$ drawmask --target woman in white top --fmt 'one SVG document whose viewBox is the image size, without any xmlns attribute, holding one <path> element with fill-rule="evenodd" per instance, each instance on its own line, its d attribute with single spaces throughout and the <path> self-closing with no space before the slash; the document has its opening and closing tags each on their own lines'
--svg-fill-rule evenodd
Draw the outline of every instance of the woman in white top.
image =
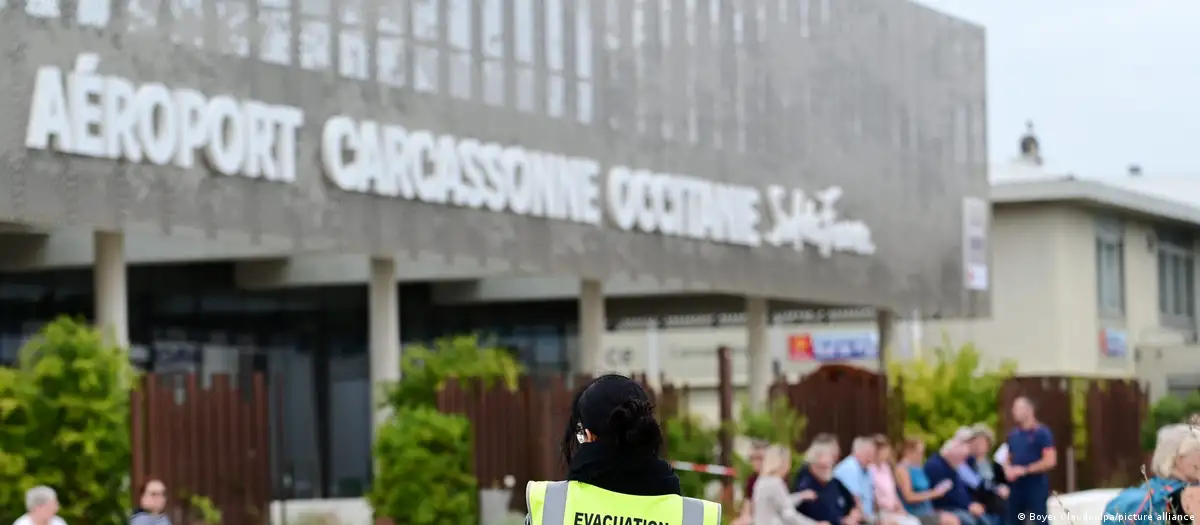
<svg viewBox="0 0 1200 525">
<path fill-rule="evenodd" d="M 753 525 L 830 525 L 824 522 L 817 522 L 797 512 L 795 506 L 800 502 L 817 497 L 811 490 L 791 495 L 785 478 L 791 471 L 791 451 L 782 446 L 772 445 L 763 451 L 762 469 L 754 487 L 753 498 Z"/>
</svg>

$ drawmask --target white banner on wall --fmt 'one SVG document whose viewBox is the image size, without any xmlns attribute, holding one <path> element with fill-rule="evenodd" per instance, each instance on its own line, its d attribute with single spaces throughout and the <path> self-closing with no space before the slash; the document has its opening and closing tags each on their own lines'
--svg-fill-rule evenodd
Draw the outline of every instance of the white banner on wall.
<svg viewBox="0 0 1200 525">
<path fill-rule="evenodd" d="M 990 281 L 988 259 L 988 234 L 990 218 L 990 205 L 986 200 L 975 197 L 966 197 L 963 201 L 963 251 L 964 285 L 965 289 L 973 291 L 988 291 Z"/>
</svg>

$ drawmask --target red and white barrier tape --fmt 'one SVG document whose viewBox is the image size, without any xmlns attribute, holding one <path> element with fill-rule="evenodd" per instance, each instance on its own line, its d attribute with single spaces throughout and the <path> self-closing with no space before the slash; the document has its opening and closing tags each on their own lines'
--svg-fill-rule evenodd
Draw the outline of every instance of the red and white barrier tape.
<svg viewBox="0 0 1200 525">
<path fill-rule="evenodd" d="M 721 476 L 735 476 L 735 468 L 719 465 L 697 464 L 672 460 L 671 465 L 676 469 L 695 472 L 706 473 Z"/>
</svg>

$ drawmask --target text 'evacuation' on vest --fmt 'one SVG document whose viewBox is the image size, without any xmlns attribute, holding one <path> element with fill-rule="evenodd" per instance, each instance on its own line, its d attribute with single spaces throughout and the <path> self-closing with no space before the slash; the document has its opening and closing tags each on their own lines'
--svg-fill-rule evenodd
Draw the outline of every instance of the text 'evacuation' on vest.
<svg viewBox="0 0 1200 525">
<path fill-rule="evenodd" d="M 595 513 L 585 513 L 575 512 L 573 525 L 670 525 L 669 523 L 661 521 L 655 521 L 650 519 L 611 515 Z"/>
</svg>

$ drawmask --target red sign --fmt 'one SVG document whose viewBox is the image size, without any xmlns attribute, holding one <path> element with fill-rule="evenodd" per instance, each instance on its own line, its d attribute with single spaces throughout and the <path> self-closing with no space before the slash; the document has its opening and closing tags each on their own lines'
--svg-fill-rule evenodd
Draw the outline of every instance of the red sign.
<svg viewBox="0 0 1200 525">
<path fill-rule="evenodd" d="M 813 350 L 813 343 L 811 334 L 806 333 L 799 335 L 790 335 L 788 341 L 789 356 L 791 360 L 797 361 L 812 360 L 815 358 Z"/>
</svg>

